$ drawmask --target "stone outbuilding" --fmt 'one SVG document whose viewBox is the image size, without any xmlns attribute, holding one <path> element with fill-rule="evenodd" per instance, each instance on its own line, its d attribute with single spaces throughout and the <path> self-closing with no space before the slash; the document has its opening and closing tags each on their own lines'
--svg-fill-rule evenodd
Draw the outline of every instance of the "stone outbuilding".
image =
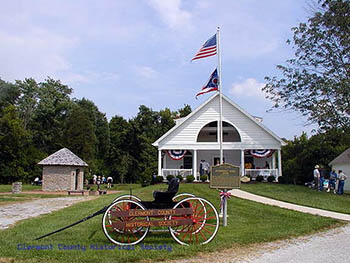
<svg viewBox="0 0 350 263">
<path fill-rule="evenodd" d="M 79 190 L 83 190 L 84 174 L 84 169 L 89 165 L 73 153 L 67 148 L 63 148 L 44 159 L 38 163 L 38 164 L 43 166 L 42 185 L 43 191 L 60 191 Z"/>
<path fill-rule="evenodd" d="M 349 148 L 346 150 L 329 163 L 329 167 L 330 166 L 337 171 L 336 172 L 338 173 L 338 170 L 342 170 L 347 177 L 347 180 L 345 181 L 344 190 L 350 191 L 350 148 Z"/>
</svg>

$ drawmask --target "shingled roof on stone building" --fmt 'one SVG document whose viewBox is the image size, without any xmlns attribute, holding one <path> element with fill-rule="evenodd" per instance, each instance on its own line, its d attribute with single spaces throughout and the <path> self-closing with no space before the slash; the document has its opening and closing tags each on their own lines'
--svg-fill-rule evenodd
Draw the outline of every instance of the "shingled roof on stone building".
<svg viewBox="0 0 350 263">
<path fill-rule="evenodd" d="M 67 148 L 63 148 L 44 159 L 37 164 L 41 165 L 45 165 L 56 166 L 54 165 L 61 166 L 81 166 L 86 167 L 89 165 L 73 153 L 68 149 Z"/>
</svg>

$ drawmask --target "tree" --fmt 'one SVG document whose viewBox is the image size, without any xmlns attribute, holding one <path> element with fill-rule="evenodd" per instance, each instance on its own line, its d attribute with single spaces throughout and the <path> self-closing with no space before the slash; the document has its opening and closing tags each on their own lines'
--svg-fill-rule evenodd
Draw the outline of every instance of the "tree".
<svg viewBox="0 0 350 263">
<path fill-rule="evenodd" d="M 350 134 L 345 132 L 340 129 L 332 129 L 325 132 L 316 134 L 309 138 L 308 139 L 304 132 L 300 137 L 295 137 L 292 141 L 287 141 L 287 145 L 282 147 L 283 175 L 288 178 L 287 182 L 292 182 L 295 184 L 304 184 L 305 182 L 309 182 L 313 180 L 313 176 L 312 172 L 316 164 L 320 164 L 326 176 L 328 175 L 329 170 L 328 163 L 350 146 Z"/>
<path fill-rule="evenodd" d="M 347 131 L 350 127 L 350 8 L 350 1 L 346 0 L 318 0 L 318 8 L 306 23 L 300 23 L 298 27 L 291 28 L 294 33 L 293 41 L 286 41 L 293 46 L 295 53 L 294 58 L 287 60 L 285 65 L 278 65 L 277 68 L 282 72 L 283 78 L 271 77 L 264 77 L 268 82 L 263 89 L 274 103 L 274 108 L 279 108 L 295 110 L 307 117 L 310 123 L 317 123 L 321 129 L 327 130 L 331 128 L 341 128 Z"/>
<path fill-rule="evenodd" d="M 18 108 L 20 116 L 20 117 L 23 121 L 24 128 L 26 129 L 28 124 L 32 121 L 33 115 L 38 103 L 39 99 L 39 86 L 34 79 L 30 78 L 31 79 L 26 79 L 23 81 L 16 80 L 16 87 L 19 89 L 20 95 L 19 99 L 18 99 L 16 104 Z"/>
<path fill-rule="evenodd" d="M 85 110 L 88 117 L 94 126 L 94 130 L 96 137 L 97 141 L 96 148 L 96 158 L 100 159 L 104 158 L 106 154 L 108 154 L 110 142 L 110 137 L 108 123 L 107 119 L 104 113 L 101 113 L 96 105 L 91 101 L 84 98 L 80 100 L 74 100 L 78 105 Z"/>
<path fill-rule="evenodd" d="M 181 118 L 185 117 L 191 113 L 192 111 L 191 106 L 187 104 L 185 104 L 184 107 L 178 110 L 180 117 Z"/>
<path fill-rule="evenodd" d="M 26 173 L 23 168 L 23 164 L 26 163 L 26 155 L 27 147 L 29 143 L 29 137 L 28 133 L 24 130 L 22 121 L 19 118 L 15 108 L 13 105 L 10 105 L 3 110 L 2 118 L 1 116 L 0 121 L 0 183 L 6 183 L 15 181 L 26 177 Z"/>
<path fill-rule="evenodd" d="M 1 110 L 10 105 L 14 105 L 20 94 L 19 88 L 15 85 L 11 83 L 6 82 L 0 79 L 0 113 L 1 115 Z"/>
<path fill-rule="evenodd" d="M 66 145 L 67 147 L 84 160 L 89 163 L 90 168 L 94 169 L 93 162 L 95 158 L 95 151 L 97 142 L 92 121 L 88 117 L 87 111 L 83 109 L 77 105 L 75 105 L 67 118 L 66 127 L 64 134 Z"/>
<path fill-rule="evenodd" d="M 133 162 L 133 158 L 130 152 L 130 148 L 132 147 L 131 126 L 123 117 L 119 116 L 114 116 L 111 120 L 109 125 L 110 129 L 110 135 L 111 141 L 109 154 L 106 162 L 110 171 L 111 176 L 122 183 L 134 181 L 130 177 L 131 170 L 131 166 Z"/>
<path fill-rule="evenodd" d="M 37 105 L 29 124 L 33 134 L 33 141 L 34 145 L 45 153 L 50 154 L 58 150 L 63 147 L 64 138 L 63 137 L 63 133 L 65 125 L 65 121 L 73 104 L 69 96 L 72 92 L 72 89 L 62 83 L 58 80 L 54 80 L 50 78 L 39 84 L 38 99 Z"/>
</svg>

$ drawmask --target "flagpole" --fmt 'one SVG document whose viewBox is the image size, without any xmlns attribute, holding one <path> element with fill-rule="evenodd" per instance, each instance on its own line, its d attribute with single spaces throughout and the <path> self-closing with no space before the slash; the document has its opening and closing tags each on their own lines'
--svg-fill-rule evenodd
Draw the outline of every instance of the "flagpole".
<svg viewBox="0 0 350 263">
<path fill-rule="evenodd" d="M 220 109 L 219 120 L 218 131 L 220 147 L 220 164 L 223 164 L 223 148 L 222 144 L 223 140 L 223 131 L 222 118 L 223 112 L 222 93 L 222 87 L 221 68 L 221 61 L 220 42 L 220 27 L 217 27 L 217 44 L 218 64 L 218 72 L 219 98 L 219 105 Z"/>
</svg>

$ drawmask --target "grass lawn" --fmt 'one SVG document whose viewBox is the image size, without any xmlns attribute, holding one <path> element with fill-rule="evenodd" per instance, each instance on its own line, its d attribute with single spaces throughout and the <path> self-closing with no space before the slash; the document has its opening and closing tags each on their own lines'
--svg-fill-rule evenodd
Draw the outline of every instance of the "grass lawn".
<svg viewBox="0 0 350 263">
<path fill-rule="evenodd" d="M 136 245 L 133 250 L 122 250 L 117 247 L 111 250 L 91 250 L 90 245 L 111 245 L 104 235 L 101 226 L 101 215 L 79 225 L 38 241 L 33 241 L 34 238 L 42 235 L 74 222 L 100 209 L 109 203 L 116 196 L 108 195 L 86 202 L 77 204 L 59 211 L 32 219 L 25 220 L 19 223 L 13 228 L 0 231 L 0 262 L 41 262 L 55 263 L 60 262 L 114 262 L 160 261 L 166 259 L 176 259 L 193 256 L 204 251 L 210 252 L 233 247 L 257 246 L 259 243 L 308 234 L 343 224 L 338 221 L 332 219 L 309 215 L 256 203 L 236 198 L 231 198 L 228 203 L 228 227 L 220 227 L 216 238 L 210 243 L 204 246 L 193 246 L 187 247 L 178 245 L 171 237 L 170 233 L 150 232 L 143 242 L 143 246 L 166 245 L 170 250 L 143 250 L 141 245 Z M 208 184 L 180 184 L 180 192 L 192 193 L 210 200 L 218 209 L 219 205 L 218 190 L 209 189 Z M 133 193 L 144 200 L 151 200 L 153 190 L 167 187 L 164 185 L 157 185 L 144 188 L 133 189 Z M 54 250 L 18 250 L 18 243 L 27 245 L 52 246 Z M 67 246 L 74 245 L 86 246 L 86 251 L 78 250 L 58 250 L 59 244 Z"/>
<path fill-rule="evenodd" d="M 131 187 L 132 191 L 133 191 L 137 189 L 141 188 L 141 184 L 113 184 L 113 187 L 111 188 L 107 188 L 107 184 L 101 184 L 100 187 L 101 190 L 106 190 L 104 189 L 111 190 L 125 191 L 129 192 Z M 97 185 L 90 185 L 93 189 L 97 190 Z M 85 187 L 84 187 L 85 189 L 87 188 Z"/>
<path fill-rule="evenodd" d="M 41 186 L 37 186 L 29 184 L 22 184 L 22 191 L 36 190 L 41 189 Z M 9 185 L 0 185 L 0 193 L 3 192 L 11 192 L 12 190 L 12 186 L 11 184 Z"/>
<path fill-rule="evenodd" d="M 0 185 L 0 196 L 0 205 L 5 204 L 12 202 L 24 201 L 28 201 L 39 198 L 52 198 L 62 196 L 64 195 L 56 195 L 36 194 L 17 194 L 7 193 L 12 191 L 12 185 Z M 22 191 L 38 190 L 41 189 L 41 186 L 36 186 L 29 184 L 26 184 L 22 185 Z"/>
<path fill-rule="evenodd" d="M 304 186 L 294 185 L 289 185 L 266 183 L 251 183 L 249 184 L 242 184 L 241 189 L 252 193 L 267 197 L 296 204 L 317 208 L 343 213 L 350 214 L 350 193 L 346 192 L 345 194 L 340 196 L 332 193 L 323 192 L 319 192 L 311 189 Z"/>
<path fill-rule="evenodd" d="M 65 195 L 54 195 L 36 194 L 1 194 L 0 197 L 0 205 L 7 204 L 11 202 L 25 201 L 29 201 L 34 199 L 43 198 L 50 198 L 61 197 Z"/>
</svg>

